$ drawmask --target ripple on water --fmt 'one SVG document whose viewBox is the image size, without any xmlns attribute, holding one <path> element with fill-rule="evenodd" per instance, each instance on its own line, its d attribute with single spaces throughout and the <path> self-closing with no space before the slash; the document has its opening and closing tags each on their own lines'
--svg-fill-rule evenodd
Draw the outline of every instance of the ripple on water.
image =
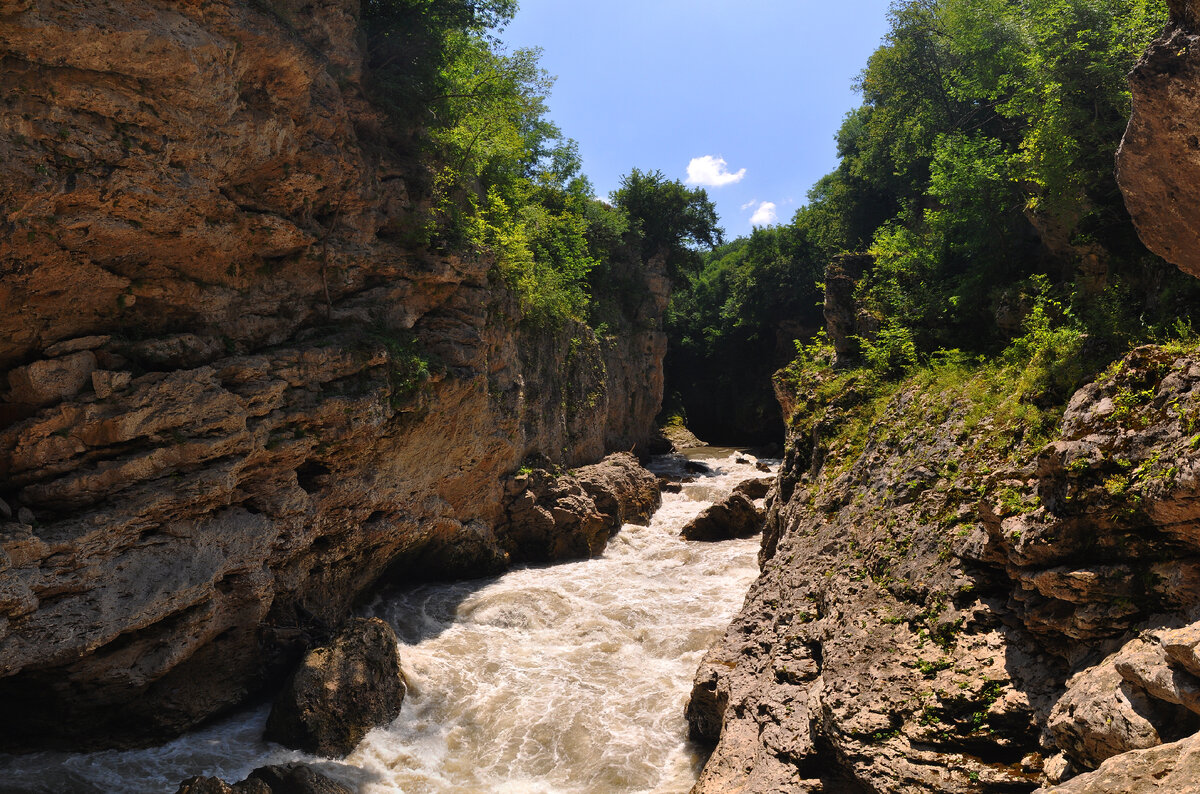
<svg viewBox="0 0 1200 794">
<path fill-rule="evenodd" d="M 422 585 L 370 608 L 397 629 L 410 690 L 400 717 L 388 727 L 374 730 L 345 762 L 322 761 L 260 741 L 267 709 L 259 708 L 152 750 L 74 755 L 48 753 L 0 760 L 0 789 L 6 792 L 164 792 L 192 774 L 208 774 L 238 781 L 259 765 L 305 759 L 364 794 L 484 793 L 569 794 L 576 792 L 686 792 L 695 780 L 700 758 L 688 741 L 683 713 L 693 674 L 703 654 L 728 623 L 757 572 L 757 538 L 713 544 L 686 543 L 677 536 L 683 525 L 712 501 L 726 496 L 738 481 L 761 474 L 730 456 L 705 461 L 716 470 L 665 498 L 649 527 L 626 525 L 599 559 L 548 567 L 518 569 L 496 579 L 445 585 Z M 682 471 L 678 462 L 662 461 L 659 471 Z"/>
</svg>

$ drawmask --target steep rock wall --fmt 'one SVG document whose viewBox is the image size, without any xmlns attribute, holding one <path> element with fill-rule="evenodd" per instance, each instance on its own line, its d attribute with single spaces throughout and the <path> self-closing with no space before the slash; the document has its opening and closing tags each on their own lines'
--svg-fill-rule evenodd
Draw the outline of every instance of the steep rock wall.
<svg viewBox="0 0 1200 794">
<path fill-rule="evenodd" d="M 406 232 L 422 212 L 417 163 L 398 162 L 381 142 L 386 119 L 365 100 L 355 0 L 69 2 L 65 0 L 0 1 L 0 155 L 6 166 L 0 181 L 0 385 L 7 384 L 0 407 L 0 697 L 7 705 L 0 747 L 122 745 L 174 734 L 241 701 L 345 617 L 354 602 L 383 578 L 470 575 L 492 572 L 511 562 L 495 529 L 503 523 L 504 478 L 533 452 L 569 467 L 633 447 L 648 435 L 661 398 L 666 280 L 653 265 L 625 262 L 645 292 L 613 335 L 597 339 L 586 326 L 524 330 L 516 301 L 490 277 L 485 257 L 413 250 Z"/>
<path fill-rule="evenodd" d="M 846 392 L 815 426 L 796 421 L 783 468 L 771 496 L 759 578 L 727 633 L 701 664 L 688 710 L 694 736 L 716 744 L 695 792 L 866 791 L 1028 791 L 1062 781 L 1128 752 L 1183 738 L 1199 728 L 1200 542 L 1194 532 L 1200 518 L 1200 361 L 1193 352 L 1142 347 L 1070 401 L 1057 439 L 1039 448 L 988 443 L 999 428 L 968 399 L 969 385 L 905 387 L 880 408 L 861 447 L 831 445 L 855 400 Z M 809 395 L 785 394 L 785 410 L 812 411 Z"/>
<path fill-rule="evenodd" d="M 1152 43 L 1129 77 L 1133 100 L 1132 115 L 1117 156 L 1118 180 L 1128 209 L 1143 242 L 1156 253 L 1193 276 L 1200 276 L 1200 226 L 1195 222 L 1200 193 L 1200 101 L 1194 89 L 1200 82 L 1200 7 L 1192 0 L 1168 0 L 1172 20 L 1164 32 Z"/>
</svg>

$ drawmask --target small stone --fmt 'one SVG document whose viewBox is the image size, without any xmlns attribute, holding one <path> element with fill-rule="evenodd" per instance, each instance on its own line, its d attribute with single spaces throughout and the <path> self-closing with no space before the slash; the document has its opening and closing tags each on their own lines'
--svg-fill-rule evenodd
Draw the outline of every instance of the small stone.
<svg viewBox="0 0 1200 794">
<path fill-rule="evenodd" d="M 770 488 L 772 481 L 768 478 L 756 478 L 743 481 L 735 487 L 734 492 L 742 494 L 753 500 L 760 499 L 766 496 Z"/>
<path fill-rule="evenodd" d="M 27 507 L 21 507 L 17 512 L 17 518 L 19 523 L 29 525 L 33 525 L 35 522 L 35 517 L 31 510 Z"/>
</svg>

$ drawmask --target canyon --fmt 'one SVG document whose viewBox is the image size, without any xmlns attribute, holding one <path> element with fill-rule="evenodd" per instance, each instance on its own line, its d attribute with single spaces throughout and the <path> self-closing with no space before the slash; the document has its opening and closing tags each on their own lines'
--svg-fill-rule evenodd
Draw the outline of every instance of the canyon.
<svg viewBox="0 0 1200 794">
<path fill-rule="evenodd" d="M 369 99 L 357 0 L 137 0 L 79 5 L 65 0 L 0 0 L 3 247 L 0 251 L 0 522 L 0 695 L 12 717 L 0 726 L 5 751 L 146 746 L 191 730 L 273 688 L 383 587 L 489 576 L 521 563 L 597 557 L 625 523 L 647 524 L 660 502 L 657 482 L 634 458 L 665 447 L 653 424 L 663 400 L 668 266 L 627 244 L 608 266 L 625 288 L 602 331 L 580 322 L 534 324 L 485 252 L 424 245 L 419 230 L 433 207 L 426 164 L 391 138 L 394 121 Z M 693 740 L 711 750 L 693 792 L 1139 791 L 1192 785 L 1200 706 L 1200 353 L 1186 345 L 1139 345 L 1071 396 L 1043 435 L 979 374 L 934 369 L 881 395 L 854 368 L 855 338 L 879 332 L 877 319 L 854 301 L 869 258 L 848 256 L 827 265 L 824 315 L 835 356 L 817 375 L 783 369 L 773 383 L 789 432 L 781 468 L 767 494 L 758 574 L 740 612 L 700 663 L 685 712 Z M 1200 168 L 1194 127 L 1200 6 L 1171 0 L 1172 21 L 1132 73 L 1133 113 L 1118 159 L 1120 187 L 1146 246 L 1197 276 L 1195 209 Z M 746 534 L 759 518 L 752 498 L 737 497 L 747 528 L 695 531 L 696 536 Z M 677 758 L 673 785 L 690 774 Z"/>
</svg>

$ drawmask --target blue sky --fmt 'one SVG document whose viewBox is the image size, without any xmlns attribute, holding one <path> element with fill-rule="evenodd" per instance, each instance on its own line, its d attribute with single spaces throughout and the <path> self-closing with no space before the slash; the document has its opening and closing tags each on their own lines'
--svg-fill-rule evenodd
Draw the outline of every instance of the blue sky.
<svg viewBox="0 0 1200 794">
<path fill-rule="evenodd" d="M 520 0 L 521 9 L 502 37 L 509 47 L 542 47 L 542 66 L 558 79 L 549 101 L 552 119 L 579 144 L 585 171 L 602 198 L 633 168 L 662 171 L 670 178 L 688 181 L 689 168 L 715 201 L 729 239 L 750 232 L 755 214 L 761 225 L 771 217 L 771 204 L 778 222 L 788 222 L 814 182 L 837 165 L 834 137 L 845 113 L 860 103 L 852 83 L 886 32 L 888 0 L 739 0 L 610 0 L 601 3 L 572 0 Z"/>
</svg>

